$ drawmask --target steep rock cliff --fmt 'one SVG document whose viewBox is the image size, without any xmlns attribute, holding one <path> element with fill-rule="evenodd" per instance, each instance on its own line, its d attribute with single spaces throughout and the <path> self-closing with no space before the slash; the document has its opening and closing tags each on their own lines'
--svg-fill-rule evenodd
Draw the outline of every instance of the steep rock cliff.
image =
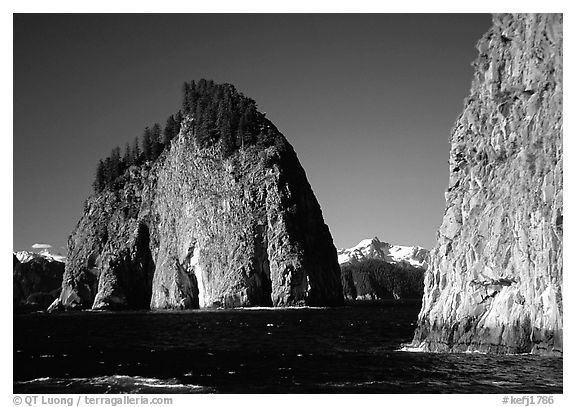
<svg viewBox="0 0 576 407">
<path fill-rule="evenodd" d="M 105 189 L 87 199 L 85 212 L 69 240 L 69 251 L 62 293 L 50 309 L 67 308 L 118 309 L 129 308 L 174 309 L 214 307 L 316 305 L 339 305 L 343 300 L 337 256 L 328 227 L 324 223 L 321 210 L 294 151 L 281 133 L 258 112 L 258 136 L 252 144 L 239 146 L 231 153 L 223 154 L 222 141 L 206 145 L 198 142 L 197 132 L 203 120 L 185 113 L 178 136 L 173 139 L 156 161 L 130 167 L 122 177 L 122 189 Z M 239 103 L 247 101 L 239 96 Z"/>
<path fill-rule="evenodd" d="M 562 239 L 563 234 L 562 167 L 562 15 L 505 15 L 493 16 L 493 26 L 477 45 L 479 55 L 474 64 L 475 72 L 470 95 L 452 133 L 450 157 L 450 178 L 444 217 L 425 279 L 425 293 L 413 345 L 430 351 L 458 351 L 475 350 L 498 353 L 518 353 L 523 352 L 562 354 Z"/>
</svg>

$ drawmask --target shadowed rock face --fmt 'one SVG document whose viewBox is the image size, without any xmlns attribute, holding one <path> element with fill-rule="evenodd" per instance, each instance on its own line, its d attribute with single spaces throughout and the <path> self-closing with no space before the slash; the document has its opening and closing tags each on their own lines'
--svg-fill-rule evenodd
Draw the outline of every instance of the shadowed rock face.
<svg viewBox="0 0 576 407">
<path fill-rule="evenodd" d="M 239 149 L 225 159 L 217 146 L 201 147 L 194 141 L 192 119 L 187 116 L 178 135 L 155 163 L 129 168 L 123 188 L 115 192 L 106 190 L 88 199 L 85 212 L 69 240 L 69 252 L 61 297 L 50 309 L 67 308 L 121 309 L 130 308 L 174 309 L 215 307 L 318 305 L 340 305 L 343 300 L 337 256 L 328 227 L 324 223 L 321 210 L 295 153 L 286 140 L 267 119 L 266 128 L 274 133 L 274 144 L 266 146 L 254 145 Z"/>
<path fill-rule="evenodd" d="M 475 74 L 470 95 L 452 133 L 450 159 L 450 180 L 446 198 L 446 210 L 425 279 L 425 293 L 413 345 L 432 351 L 458 351 L 475 350 L 499 353 L 528 352 L 554 354 L 562 354 L 562 220 L 563 212 L 562 189 L 562 15 L 495 15 L 492 29 L 478 42 L 479 55 L 474 64 Z"/>
</svg>

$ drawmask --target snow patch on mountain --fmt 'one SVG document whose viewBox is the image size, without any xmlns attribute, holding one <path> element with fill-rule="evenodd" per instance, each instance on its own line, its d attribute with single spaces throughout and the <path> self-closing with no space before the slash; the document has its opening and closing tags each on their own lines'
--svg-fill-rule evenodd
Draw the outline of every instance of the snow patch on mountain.
<svg viewBox="0 0 576 407">
<path fill-rule="evenodd" d="M 26 263 L 34 259 L 40 258 L 45 259 L 49 261 L 55 261 L 65 263 L 66 261 L 66 257 L 59 254 L 55 254 L 51 253 L 46 249 L 37 252 L 21 251 L 14 252 L 14 254 L 20 263 Z"/>
<path fill-rule="evenodd" d="M 395 245 L 385 242 L 380 241 L 377 236 L 371 239 L 365 239 L 361 241 L 355 246 L 351 248 L 338 250 L 338 260 L 340 265 L 358 263 L 370 259 L 378 259 L 393 264 L 407 264 L 416 267 L 427 269 L 428 263 L 429 250 L 418 246 L 407 246 Z"/>
</svg>

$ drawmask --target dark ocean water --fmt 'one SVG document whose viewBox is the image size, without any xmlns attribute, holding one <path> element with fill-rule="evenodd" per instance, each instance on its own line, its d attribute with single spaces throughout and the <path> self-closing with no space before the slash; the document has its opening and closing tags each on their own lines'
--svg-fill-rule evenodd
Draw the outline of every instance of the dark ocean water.
<svg viewBox="0 0 576 407">
<path fill-rule="evenodd" d="M 420 304 L 411 303 L 393 303 L 368 306 L 350 306 L 338 308 L 208 310 L 180 312 L 81 312 L 52 315 L 40 313 L 14 316 L 14 393 L 184 393 L 207 392 L 242 393 L 332 393 L 336 392 L 401 393 L 562 393 L 562 358 L 530 356 L 493 356 L 478 354 L 437 354 L 400 352 L 400 344 L 411 341 Z"/>
</svg>

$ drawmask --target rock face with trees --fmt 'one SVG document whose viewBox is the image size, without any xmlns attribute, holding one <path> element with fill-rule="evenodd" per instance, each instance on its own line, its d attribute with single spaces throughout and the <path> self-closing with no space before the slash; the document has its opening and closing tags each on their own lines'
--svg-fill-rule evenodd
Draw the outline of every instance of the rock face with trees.
<svg viewBox="0 0 576 407">
<path fill-rule="evenodd" d="M 93 195 L 86 201 L 85 212 L 69 239 L 68 258 L 60 298 L 52 304 L 51 309 L 89 308 L 96 309 L 182 309 L 212 307 L 314 305 L 337 305 L 343 302 L 339 265 L 330 232 L 323 219 L 321 210 L 295 152 L 277 128 L 257 110 L 255 102 L 236 91 L 232 85 L 203 80 L 185 84 L 182 110 L 168 119 L 166 127 L 154 126 L 145 131 L 143 139 L 128 147 L 123 157 L 118 149 L 99 165 Z"/>
<path fill-rule="evenodd" d="M 477 44 L 479 55 L 474 64 L 475 72 L 470 95 L 451 135 L 450 176 L 444 217 L 425 278 L 424 298 L 413 345 L 431 351 L 480 351 L 500 353 L 562 353 L 563 199 L 562 108 L 563 102 L 563 42 L 562 15 L 547 14 L 515 15 L 494 15 L 492 27 Z"/>
</svg>

